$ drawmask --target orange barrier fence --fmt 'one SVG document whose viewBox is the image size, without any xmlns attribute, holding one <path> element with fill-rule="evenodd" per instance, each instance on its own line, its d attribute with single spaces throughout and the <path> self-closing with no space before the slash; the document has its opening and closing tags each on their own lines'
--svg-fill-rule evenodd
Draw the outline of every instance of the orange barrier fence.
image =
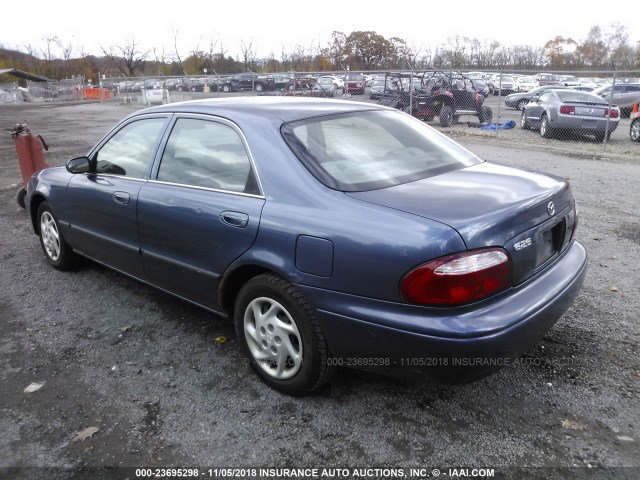
<svg viewBox="0 0 640 480">
<path fill-rule="evenodd" d="M 106 88 L 85 88 L 83 90 L 84 100 L 95 99 L 111 99 L 111 91 Z"/>
</svg>

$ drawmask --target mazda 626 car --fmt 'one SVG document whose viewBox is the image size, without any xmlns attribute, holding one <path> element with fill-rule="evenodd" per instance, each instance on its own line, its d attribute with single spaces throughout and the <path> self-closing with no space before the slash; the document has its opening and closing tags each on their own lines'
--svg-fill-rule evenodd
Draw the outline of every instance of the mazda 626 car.
<svg viewBox="0 0 640 480">
<path fill-rule="evenodd" d="M 135 112 L 112 129 L 87 155 L 70 160 L 66 166 L 42 170 L 29 181 L 26 203 L 48 262 L 58 269 L 70 269 L 79 254 L 234 320 L 238 339 L 253 369 L 269 386 L 289 394 L 309 393 L 327 382 L 336 366 L 346 365 L 455 383 L 475 380 L 495 370 L 501 361 L 477 361 L 516 358 L 541 339 L 569 306 L 583 283 L 587 261 L 585 249 L 575 238 L 578 211 L 568 182 L 558 177 L 486 162 L 415 118 L 397 110 L 360 102 L 307 98 L 253 97 L 197 101 L 160 106 Z"/>
</svg>

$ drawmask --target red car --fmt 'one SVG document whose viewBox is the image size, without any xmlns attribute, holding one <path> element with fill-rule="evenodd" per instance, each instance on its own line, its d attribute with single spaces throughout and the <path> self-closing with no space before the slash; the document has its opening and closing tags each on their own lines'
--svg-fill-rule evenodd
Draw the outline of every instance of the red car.
<svg viewBox="0 0 640 480">
<path fill-rule="evenodd" d="M 350 93 L 358 95 L 363 95 L 365 92 L 365 81 L 364 74 L 360 73 L 349 73 L 347 76 L 347 93 Z"/>
</svg>

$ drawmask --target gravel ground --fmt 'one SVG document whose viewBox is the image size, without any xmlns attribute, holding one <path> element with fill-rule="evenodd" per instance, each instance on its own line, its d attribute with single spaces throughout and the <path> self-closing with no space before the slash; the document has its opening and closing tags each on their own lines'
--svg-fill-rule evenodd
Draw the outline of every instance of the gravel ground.
<svg viewBox="0 0 640 480">
<path fill-rule="evenodd" d="M 590 254 L 590 268 L 583 290 L 573 306 L 537 347 L 511 366 L 480 382 L 463 386 L 443 386 L 408 382 L 352 370 L 340 370 L 326 389 L 312 397 L 290 398 L 266 388 L 244 363 L 229 322 L 88 261 L 71 273 L 58 272 L 46 264 L 37 237 L 32 234 L 27 215 L 13 200 L 20 178 L 14 147 L 7 131 L 0 135 L 0 391 L 0 468 L 0 477 L 29 478 L 40 472 L 27 467 L 139 466 L 154 467 L 364 467 L 383 466 L 408 468 L 495 467 L 497 478 L 596 478 L 593 472 L 612 478 L 640 478 L 640 361 L 638 357 L 640 306 L 640 222 L 637 211 L 640 199 L 640 147 L 627 140 L 616 141 L 604 153 L 601 145 L 582 141 L 544 140 L 534 133 L 517 130 L 487 134 L 461 125 L 448 130 L 459 142 L 486 159 L 553 173 L 570 179 L 580 210 L 578 237 Z M 111 125 L 137 107 L 111 104 L 0 106 L 0 129 L 4 130 L 25 119 L 51 144 L 47 160 L 59 166 L 72 156 L 83 154 Z M 23 392 L 31 383 L 45 383 L 34 393 Z M 59 470 L 58 478 L 75 478 L 72 471 Z"/>
</svg>

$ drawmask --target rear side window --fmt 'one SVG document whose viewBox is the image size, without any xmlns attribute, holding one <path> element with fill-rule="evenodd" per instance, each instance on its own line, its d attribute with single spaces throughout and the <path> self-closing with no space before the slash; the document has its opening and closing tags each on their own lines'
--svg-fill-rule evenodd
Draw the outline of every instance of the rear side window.
<svg viewBox="0 0 640 480">
<path fill-rule="evenodd" d="M 316 178 L 330 188 L 343 191 L 363 191 L 387 187 L 418 180 L 479 163 L 479 158 L 422 123 L 403 113 L 392 111 L 370 111 L 319 117 L 285 124 L 282 130 L 285 140 L 299 159 Z"/>
<path fill-rule="evenodd" d="M 120 175 L 135 178 L 144 178 L 145 173 L 152 159 L 153 154 L 161 136 L 166 120 L 165 118 L 149 118 L 132 122 L 124 126 L 103 145 L 95 156 L 97 173 Z"/>
<path fill-rule="evenodd" d="M 172 130 L 163 153 L 157 177 L 161 181 L 199 187 L 254 194 L 259 193 L 249 157 L 239 134 L 229 126 L 218 122 L 200 119 L 181 118 L 177 120 Z"/>
</svg>

